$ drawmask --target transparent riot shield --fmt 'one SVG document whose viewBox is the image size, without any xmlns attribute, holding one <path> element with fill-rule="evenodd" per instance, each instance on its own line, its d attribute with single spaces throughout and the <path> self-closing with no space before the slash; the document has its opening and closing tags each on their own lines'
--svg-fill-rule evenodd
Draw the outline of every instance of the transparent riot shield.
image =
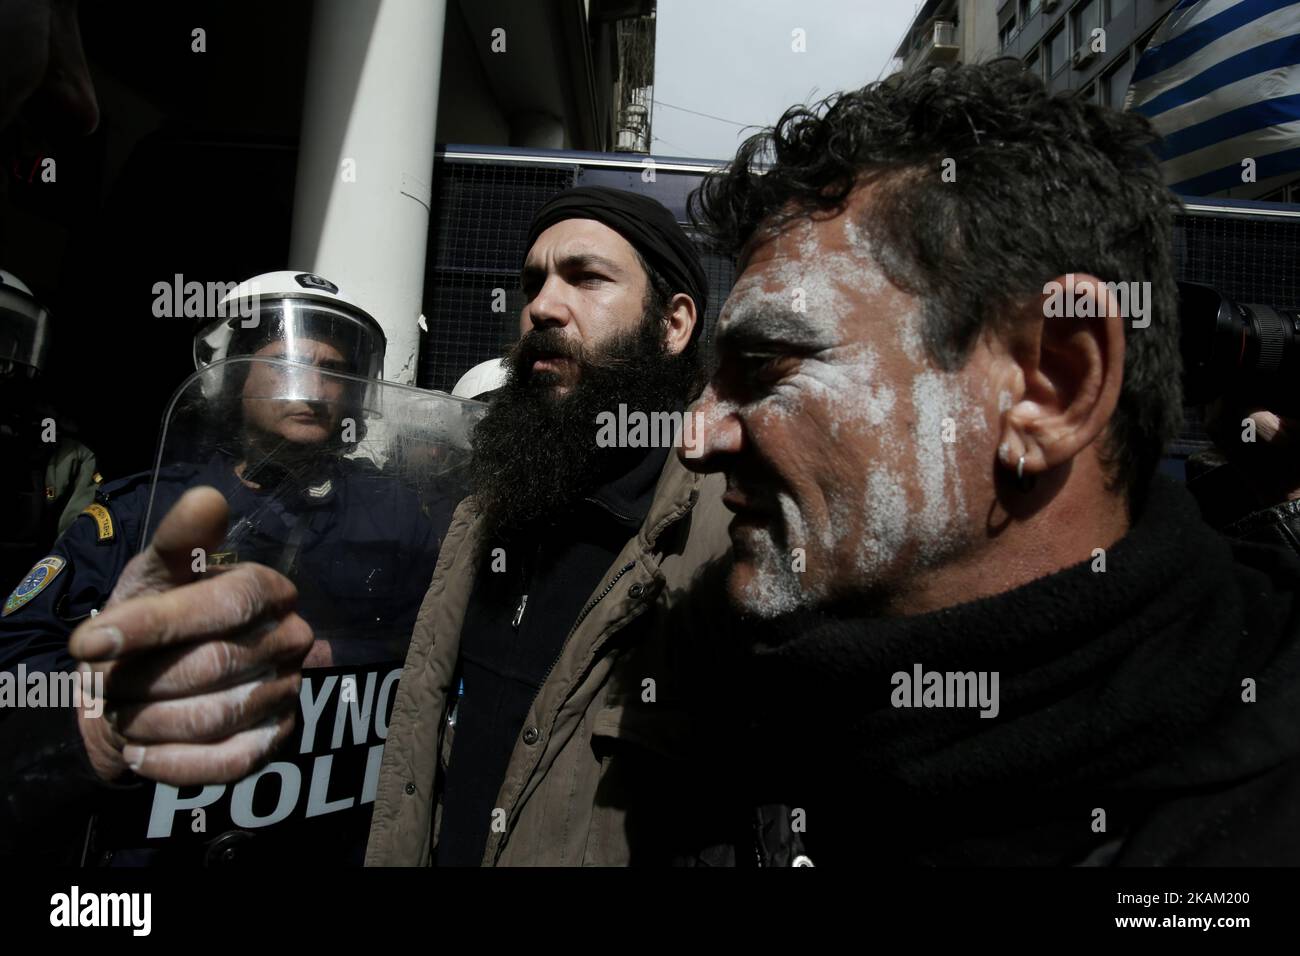
<svg viewBox="0 0 1300 956">
<path fill-rule="evenodd" d="M 486 406 L 439 393 L 362 379 L 324 368 L 252 356 L 218 362 L 193 375 L 174 397 L 163 426 L 141 548 L 176 500 L 189 488 L 206 484 L 222 492 L 230 506 L 229 532 L 217 552 L 194 555 L 194 570 L 214 574 L 235 563 L 256 562 L 284 573 L 298 587 L 298 612 L 312 627 L 317 641 L 305 662 L 296 736 L 265 769 L 233 785 L 183 788 L 149 784 L 147 799 L 100 817 L 111 846 L 144 850 L 139 862 L 196 861 L 295 865 L 310 862 L 360 863 L 388 720 L 416 615 L 424 599 L 453 510 L 465 495 L 471 430 Z"/>
</svg>

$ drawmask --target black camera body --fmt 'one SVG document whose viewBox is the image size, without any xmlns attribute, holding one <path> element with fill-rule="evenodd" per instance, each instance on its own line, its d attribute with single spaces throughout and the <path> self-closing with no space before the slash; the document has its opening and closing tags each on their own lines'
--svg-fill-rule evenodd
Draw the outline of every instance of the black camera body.
<svg viewBox="0 0 1300 956">
<path fill-rule="evenodd" d="M 1204 405 L 1222 397 L 1243 408 L 1268 410 L 1284 416 L 1300 417 L 1300 311 L 1233 301 L 1210 286 L 1179 281 L 1181 341 L 1183 365 L 1184 402 L 1190 405 Z"/>
</svg>

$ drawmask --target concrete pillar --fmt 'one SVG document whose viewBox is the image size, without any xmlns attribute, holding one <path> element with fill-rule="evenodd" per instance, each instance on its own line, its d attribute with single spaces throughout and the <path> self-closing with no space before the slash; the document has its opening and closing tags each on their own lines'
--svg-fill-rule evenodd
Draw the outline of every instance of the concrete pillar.
<svg viewBox="0 0 1300 956">
<path fill-rule="evenodd" d="M 316 0 L 313 14 L 288 268 L 310 270 L 335 282 L 383 326 L 387 339 L 384 379 L 408 385 L 415 382 L 430 207 L 436 120 L 446 0 Z"/>
</svg>

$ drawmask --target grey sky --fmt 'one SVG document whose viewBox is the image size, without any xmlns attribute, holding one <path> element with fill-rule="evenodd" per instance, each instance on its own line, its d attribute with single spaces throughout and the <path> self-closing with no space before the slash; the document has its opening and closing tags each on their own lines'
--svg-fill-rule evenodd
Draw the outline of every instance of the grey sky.
<svg viewBox="0 0 1300 956">
<path fill-rule="evenodd" d="M 658 0 L 652 152 L 660 155 L 723 159 L 731 157 L 745 133 L 736 125 L 683 112 L 682 108 L 745 124 L 771 125 L 787 107 L 875 80 L 890 60 L 903 32 L 919 5 L 918 0 Z M 792 32 L 799 27 L 806 32 L 806 53 L 792 52 Z"/>
</svg>

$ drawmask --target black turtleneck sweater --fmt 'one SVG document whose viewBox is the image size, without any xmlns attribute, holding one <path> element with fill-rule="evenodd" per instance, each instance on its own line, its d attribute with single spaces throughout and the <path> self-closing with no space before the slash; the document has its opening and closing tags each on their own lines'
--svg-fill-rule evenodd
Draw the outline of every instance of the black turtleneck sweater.
<svg viewBox="0 0 1300 956">
<path fill-rule="evenodd" d="M 461 691 L 454 705 L 455 732 L 443 795 L 443 812 L 436 858 L 438 866 L 480 866 L 502 781 L 529 710 L 583 608 L 604 581 L 619 553 L 642 525 L 670 450 L 664 447 L 646 452 L 627 471 L 516 541 L 489 545 L 481 562 L 462 627 L 459 665 Z M 505 549 L 505 571 L 493 571 L 492 548 L 499 545 Z"/>
<path fill-rule="evenodd" d="M 817 865 L 1255 864 L 1300 861 L 1300 563 L 1286 550 L 1226 540 L 1203 524 L 1185 489 L 1158 477 L 1140 518 L 1106 554 L 1104 573 L 1089 560 L 1005 593 L 919 616 L 894 618 L 793 617 L 777 622 L 743 658 L 742 697 L 732 705 L 748 715 L 750 749 L 742 765 L 744 806 L 765 808 L 729 819 L 730 835 L 695 857 L 696 863 L 786 863 L 802 851 Z M 998 716 L 982 718 L 978 708 L 895 707 L 895 675 L 919 664 L 926 671 L 999 673 Z"/>
</svg>

